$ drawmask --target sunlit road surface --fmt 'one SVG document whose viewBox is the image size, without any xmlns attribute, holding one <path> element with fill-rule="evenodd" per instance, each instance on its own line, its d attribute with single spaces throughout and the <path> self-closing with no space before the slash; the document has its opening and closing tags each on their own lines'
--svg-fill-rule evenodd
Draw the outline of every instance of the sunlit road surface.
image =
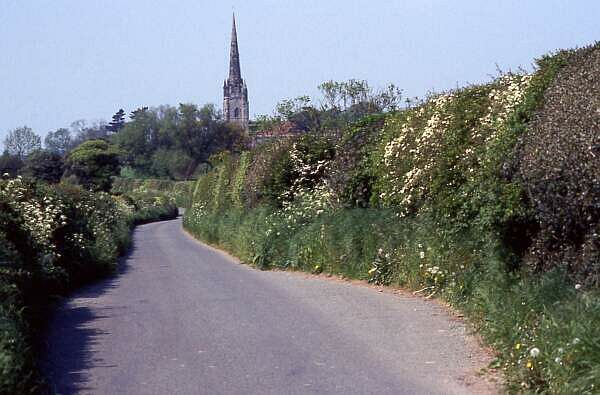
<svg viewBox="0 0 600 395">
<path fill-rule="evenodd" d="M 226 255 L 194 240 L 182 230 L 179 219 L 140 226 L 135 230 L 133 250 L 123 262 L 118 276 L 82 289 L 59 306 L 49 330 L 45 368 L 53 390 L 62 394 L 82 393 L 89 394 L 456 394 L 487 393 L 491 391 L 475 373 L 486 364 L 485 355 L 460 321 L 451 317 L 438 303 L 347 282 L 288 272 L 262 272 L 240 264 Z"/>
</svg>

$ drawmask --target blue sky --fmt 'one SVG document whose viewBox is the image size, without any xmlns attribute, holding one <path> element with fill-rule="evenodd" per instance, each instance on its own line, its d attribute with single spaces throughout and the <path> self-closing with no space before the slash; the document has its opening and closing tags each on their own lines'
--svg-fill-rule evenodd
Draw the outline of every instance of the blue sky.
<svg viewBox="0 0 600 395">
<path fill-rule="evenodd" d="M 198 0 L 0 0 L 0 138 L 17 126 L 28 125 L 41 135 L 79 119 L 108 119 L 121 106 L 128 112 L 142 105 L 152 106 L 185 102 L 221 104 L 222 86 L 227 70 L 232 8 L 237 16 L 242 73 L 248 84 L 251 115 L 270 113 L 279 100 L 305 94 L 316 95 L 318 84 L 326 80 L 365 79 L 376 87 L 392 82 L 404 89 L 409 96 L 422 96 L 429 90 L 440 91 L 469 83 L 489 80 L 498 67 L 505 70 L 521 67 L 530 69 L 534 58 L 552 50 L 586 45 L 600 39 L 600 0 L 498 0 L 494 1 L 468 0 L 369 0 L 295 0 L 210 1 Z"/>
</svg>

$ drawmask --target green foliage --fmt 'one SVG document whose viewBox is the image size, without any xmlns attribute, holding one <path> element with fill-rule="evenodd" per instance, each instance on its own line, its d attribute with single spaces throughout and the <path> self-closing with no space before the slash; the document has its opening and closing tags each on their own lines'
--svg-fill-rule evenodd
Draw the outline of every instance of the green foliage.
<svg viewBox="0 0 600 395">
<path fill-rule="evenodd" d="M 7 174 L 11 177 L 15 177 L 19 172 L 24 165 L 23 161 L 17 156 L 9 154 L 6 150 L 0 157 L 0 175 L 4 175 Z"/>
<path fill-rule="evenodd" d="M 70 152 L 66 160 L 65 169 L 65 177 L 86 188 L 95 191 L 109 191 L 111 184 L 111 177 L 118 174 L 120 166 L 119 158 L 120 152 L 117 147 L 103 140 L 88 140 Z"/>
<path fill-rule="evenodd" d="M 212 154 L 224 150 L 235 152 L 241 151 L 247 144 L 245 132 L 221 120 L 213 105 L 206 105 L 200 108 L 192 104 L 180 104 L 178 108 L 166 106 L 151 109 L 147 108 L 136 110 L 129 122 L 125 123 L 111 139 L 123 152 L 123 162 L 132 169 L 138 177 L 167 177 L 172 179 L 187 180 L 194 176 L 197 168 L 206 163 Z"/>
<path fill-rule="evenodd" d="M 119 109 L 112 117 L 112 119 L 107 128 L 111 133 L 116 133 L 120 131 L 123 127 L 125 124 L 125 112 L 123 109 Z"/>
<path fill-rule="evenodd" d="M 45 149 L 49 151 L 63 156 L 69 151 L 73 148 L 73 142 L 70 130 L 65 128 L 60 128 L 53 132 L 48 132 L 44 140 Z"/>
<path fill-rule="evenodd" d="M 32 153 L 26 158 L 24 167 L 22 171 L 23 175 L 34 178 L 38 180 L 50 183 L 58 183 L 62 177 L 64 164 L 61 155 L 47 150 L 40 150 Z"/>
<path fill-rule="evenodd" d="M 232 207 L 239 209 L 243 209 L 245 206 L 245 202 L 246 200 L 244 195 L 246 174 L 249 166 L 251 162 L 251 156 L 250 152 L 245 151 L 240 155 L 236 170 L 232 180 L 231 195 Z"/>
<path fill-rule="evenodd" d="M 182 207 L 184 208 L 191 207 L 192 189 L 194 186 L 194 182 L 188 181 L 176 181 L 165 179 L 143 179 L 115 177 L 112 184 L 111 193 L 118 195 L 137 195 L 144 196 L 163 197 L 169 201 L 174 203 L 176 207 Z"/>
<path fill-rule="evenodd" d="M 380 140 L 386 116 L 379 114 L 366 117 L 345 130 L 335 148 L 336 154 L 331 164 L 331 169 L 328 177 L 330 186 L 338 198 L 341 205 L 345 207 L 360 207 L 365 208 L 371 205 L 374 185 L 377 179 L 375 172 L 376 167 L 373 162 L 375 149 Z"/>
</svg>

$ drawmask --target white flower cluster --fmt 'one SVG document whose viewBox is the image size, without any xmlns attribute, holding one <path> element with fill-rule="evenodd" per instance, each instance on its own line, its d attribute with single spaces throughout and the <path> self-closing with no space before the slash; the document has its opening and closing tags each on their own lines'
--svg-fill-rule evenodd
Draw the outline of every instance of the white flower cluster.
<svg viewBox="0 0 600 395">
<path fill-rule="evenodd" d="M 324 181 L 311 189 L 305 188 L 301 188 L 297 190 L 293 201 L 283 201 L 283 207 L 270 215 L 267 219 L 269 226 L 267 232 L 267 236 L 273 233 L 275 229 L 282 225 L 289 230 L 293 229 L 310 221 L 333 207 L 334 195 L 331 189 Z"/>
<path fill-rule="evenodd" d="M 24 183 L 20 176 L 0 184 L 0 196 L 17 212 L 21 214 L 23 221 L 23 227 L 30 233 L 33 240 L 40 246 L 41 250 L 50 255 L 55 249 L 51 239 L 54 231 L 60 227 L 65 225 L 66 217 L 64 214 L 64 205 L 60 200 L 47 196 L 40 198 L 31 195 L 27 187 Z"/>
<path fill-rule="evenodd" d="M 383 161 L 388 170 L 387 180 L 391 187 L 388 192 L 383 192 L 380 197 L 385 200 L 393 199 L 400 196 L 401 206 L 408 206 L 424 191 L 430 180 L 429 170 L 433 167 L 437 154 L 442 149 L 441 138 L 452 121 L 452 114 L 446 110 L 448 105 L 455 98 L 453 93 L 438 96 L 425 105 L 416 110 L 414 115 L 408 115 L 404 121 L 399 125 L 399 135 L 385 146 Z M 396 161 L 412 157 L 411 163 L 412 167 L 407 171 L 401 167 L 396 167 Z M 421 119 L 428 115 L 424 129 L 417 129 L 411 124 L 414 119 Z"/>
<path fill-rule="evenodd" d="M 326 180 L 321 180 L 315 185 L 309 188 L 305 184 L 308 182 L 313 182 L 326 172 L 330 162 L 326 160 L 320 160 L 314 163 L 309 163 L 305 161 L 303 155 L 299 152 L 296 144 L 294 144 L 290 153 L 290 157 L 294 166 L 294 171 L 298 173 L 299 177 L 295 179 L 291 189 L 285 193 L 280 197 L 283 208 L 271 214 L 268 220 L 270 225 L 266 235 L 272 234 L 277 226 L 283 222 L 284 226 L 288 229 L 292 229 L 299 225 L 303 224 L 320 215 L 333 207 L 335 203 L 335 195 Z"/>
<path fill-rule="evenodd" d="M 444 140 L 453 124 L 454 118 L 452 105 L 460 93 L 449 93 L 431 99 L 419 107 L 389 119 L 386 123 L 385 129 L 393 132 L 395 136 L 384 146 L 382 164 L 385 169 L 385 186 L 380 193 L 381 201 L 399 206 L 401 215 L 405 214 L 410 206 L 427 193 L 434 176 L 434 170 L 445 153 Z M 515 110 L 522 102 L 532 79 L 531 75 L 508 74 L 499 78 L 490 87 L 476 88 L 472 89 L 489 89 L 486 99 L 487 103 L 484 113 L 469 121 L 470 129 L 469 143 L 464 145 L 464 151 L 456 153 L 454 157 L 443 159 L 462 164 L 454 164 L 454 170 L 470 174 L 475 171 L 474 165 L 483 163 L 481 154 L 487 149 L 477 150 L 477 145 L 486 145 L 497 140 L 506 128 L 506 124 Z"/>
<path fill-rule="evenodd" d="M 190 213 L 186 212 L 186 221 L 190 221 L 192 223 L 199 223 L 203 217 L 209 214 L 208 205 L 203 202 L 194 202 L 189 212 Z"/>
<path fill-rule="evenodd" d="M 489 103 L 486 115 L 480 119 L 481 129 L 476 129 L 472 130 L 473 136 L 475 138 L 481 137 L 481 130 L 487 129 L 491 131 L 485 138 L 486 143 L 495 140 L 498 136 L 498 132 L 502 131 L 506 122 L 518 105 L 520 105 L 523 99 L 532 79 L 532 75 L 507 74 L 499 78 L 495 87 L 488 93 Z"/>
<path fill-rule="evenodd" d="M 120 196 L 113 196 L 113 198 L 116 204 L 117 208 L 118 212 L 119 211 L 123 214 L 128 216 L 133 215 L 136 207 L 128 203 L 125 199 Z"/>
</svg>

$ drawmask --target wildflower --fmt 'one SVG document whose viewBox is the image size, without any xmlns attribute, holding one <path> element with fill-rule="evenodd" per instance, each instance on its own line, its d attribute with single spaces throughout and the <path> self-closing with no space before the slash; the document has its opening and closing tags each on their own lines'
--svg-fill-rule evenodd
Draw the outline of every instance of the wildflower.
<svg viewBox="0 0 600 395">
<path fill-rule="evenodd" d="M 573 341 L 573 345 L 575 345 L 579 343 L 580 341 L 580 339 L 576 337 Z"/>
<path fill-rule="evenodd" d="M 557 357 L 554 359 L 555 363 L 560 364 L 562 364 L 562 359 L 559 357 Z"/>
<path fill-rule="evenodd" d="M 538 357 L 540 353 L 540 350 L 536 347 L 535 347 L 531 349 L 530 352 L 531 357 L 534 358 Z"/>
<path fill-rule="evenodd" d="M 581 289 L 582 285 L 578 283 L 578 284 L 575 285 L 575 289 L 577 290 Z"/>
<path fill-rule="evenodd" d="M 518 342 L 515 346 L 515 349 L 518 350 L 521 348 L 521 344 L 519 343 Z"/>
<path fill-rule="evenodd" d="M 526 365 L 527 368 L 533 370 L 533 363 L 532 361 L 528 361 Z"/>
<path fill-rule="evenodd" d="M 422 250 L 420 253 L 421 254 L 419 254 L 421 259 L 424 259 L 425 258 L 425 254 Z"/>
</svg>

